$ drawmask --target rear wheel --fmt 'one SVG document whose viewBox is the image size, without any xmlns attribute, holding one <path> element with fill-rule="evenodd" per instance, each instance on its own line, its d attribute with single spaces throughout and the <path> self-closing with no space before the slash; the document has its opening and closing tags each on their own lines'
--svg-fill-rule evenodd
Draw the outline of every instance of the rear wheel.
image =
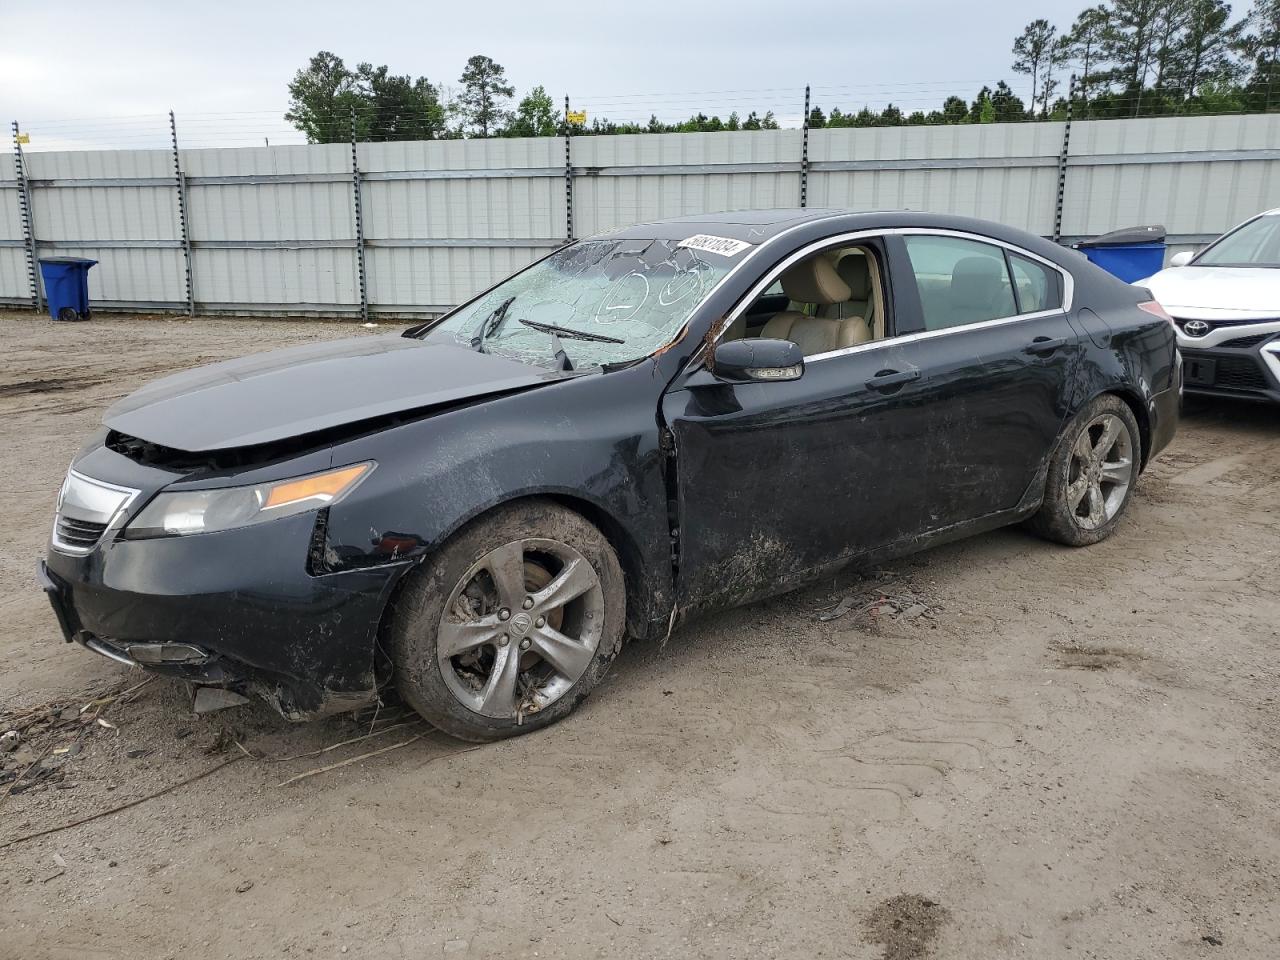
<svg viewBox="0 0 1280 960">
<path fill-rule="evenodd" d="M 1082 546 L 1098 542 L 1110 535 L 1127 505 L 1139 471 L 1141 455 L 1140 433 L 1135 417 L 1126 403 L 1114 395 L 1103 395 L 1092 402 L 1072 423 L 1064 435 L 1050 462 L 1044 501 L 1038 513 L 1031 519 L 1031 527 L 1042 536 L 1067 545 Z"/>
<path fill-rule="evenodd" d="M 74 322 L 79 321 L 80 316 L 74 308 L 70 307 L 64 307 L 59 310 L 58 316 L 58 320 L 65 322 Z"/>
<path fill-rule="evenodd" d="M 530 501 L 502 508 L 467 527 L 406 585 L 393 614 L 390 633 L 400 694 L 423 716 L 445 732 L 467 740 L 493 740 L 542 727 L 568 714 L 601 680 L 621 646 L 625 616 L 625 590 L 617 557 L 605 537 L 581 516 L 548 501 Z"/>
</svg>

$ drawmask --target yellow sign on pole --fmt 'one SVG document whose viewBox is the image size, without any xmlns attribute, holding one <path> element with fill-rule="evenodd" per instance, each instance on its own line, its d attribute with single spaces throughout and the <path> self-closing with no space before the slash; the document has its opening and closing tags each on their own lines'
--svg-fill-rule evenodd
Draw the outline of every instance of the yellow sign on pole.
<svg viewBox="0 0 1280 960">
<path fill-rule="evenodd" d="M 16 137 L 16 142 L 19 144 L 29 144 L 30 140 L 29 134 L 23 133 L 19 133 Z"/>
<path fill-rule="evenodd" d="M 586 111 L 568 111 L 566 117 L 568 123 L 578 125 L 585 125 L 587 117 Z"/>
</svg>

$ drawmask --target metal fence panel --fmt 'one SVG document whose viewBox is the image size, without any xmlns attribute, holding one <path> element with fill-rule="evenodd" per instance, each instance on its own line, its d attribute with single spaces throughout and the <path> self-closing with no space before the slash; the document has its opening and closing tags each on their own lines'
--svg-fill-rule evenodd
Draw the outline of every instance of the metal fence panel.
<svg viewBox="0 0 1280 960">
<path fill-rule="evenodd" d="M 564 143 L 561 137 L 359 144 L 357 150 L 366 301 L 372 313 L 434 315 L 562 244 L 568 231 Z M 337 144 L 182 151 L 196 309 L 213 312 L 359 314 L 363 306 L 351 145 Z M 1075 121 L 1066 170 L 1062 233 L 1066 241 L 1140 223 L 1165 223 L 1175 248 L 1198 244 L 1256 212 L 1280 204 L 1280 115 Z M 1038 123 L 810 130 L 806 187 L 808 205 L 866 209 L 918 209 L 991 218 L 1049 236 L 1053 231 L 1064 123 Z M 90 295 L 101 305 L 185 308 L 185 271 L 172 152 L 149 150 L 27 153 L 38 255 L 74 253 L 100 260 L 90 279 Z M 803 132 L 784 130 L 572 138 L 571 148 L 574 233 L 581 237 L 644 220 L 757 207 L 795 207 L 801 202 Z M 30 303 L 14 158 L 0 155 L 0 302 Z"/>
<path fill-rule="evenodd" d="M 562 142 L 553 138 L 516 138 L 499 140 L 364 144 L 358 146 L 367 259 L 369 298 L 374 309 L 389 312 L 438 309 L 457 303 L 514 271 L 563 239 L 566 224 Z"/>
<path fill-rule="evenodd" d="M 816 130 L 811 133 L 809 195 L 810 205 L 872 209 L 914 209 L 987 218 L 1046 235 L 1052 231 L 1057 172 L 1054 165 L 1060 149 L 1064 125 L 1060 123 L 1000 124 Z"/>
<path fill-rule="evenodd" d="M 24 306 L 31 305 L 31 298 L 25 254 L 21 247 L 0 246 L 0 303 L 8 303 Z"/>
<path fill-rule="evenodd" d="M 456 247 L 371 248 L 368 252 L 368 279 L 371 291 L 371 308 L 375 313 L 392 314 L 439 313 L 467 300 L 476 293 L 549 252 L 550 247 L 513 246 L 488 248 Z"/>
<path fill-rule="evenodd" d="M 198 303 L 221 311 L 239 303 L 264 307 L 296 305 L 301 309 L 323 309 L 327 305 L 359 305 L 358 282 L 353 250 L 340 248 L 268 249 L 256 248 L 198 249 L 193 267 Z"/>
<path fill-rule="evenodd" d="M 650 219 L 760 207 L 799 207 L 799 164 L 801 153 L 801 132 L 797 130 L 682 134 L 653 134 L 574 138 L 572 143 L 575 231 L 582 237 Z M 784 168 L 717 173 L 705 169 L 728 165 Z"/>
<path fill-rule="evenodd" d="M 1078 121 L 1073 124 L 1065 190 L 1063 231 L 1066 236 L 1084 237 L 1131 225 L 1163 223 L 1173 237 L 1210 237 L 1261 211 L 1280 204 L 1280 115 L 1267 115 L 1137 119 L 1122 121 Z M 1132 162 L 1114 163 L 1119 156 Z"/>
</svg>

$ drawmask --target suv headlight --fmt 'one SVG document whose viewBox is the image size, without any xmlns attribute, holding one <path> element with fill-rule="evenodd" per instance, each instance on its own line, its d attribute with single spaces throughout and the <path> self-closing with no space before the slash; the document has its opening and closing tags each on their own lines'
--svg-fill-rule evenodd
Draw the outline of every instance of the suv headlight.
<svg viewBox="0 0 1280 960">
<path fill-rule="evenodd" d="M 252 525 L 321 508 L 336 503 L 352 491 L 373 470 L 374 462 L 366 462 L 306 476 L 257 485 L 190 491 L 161 492 L 129 522 L 124 532 L 126 537 L 137 538 L 176 536 L 219 531 Z"/>
</svg>

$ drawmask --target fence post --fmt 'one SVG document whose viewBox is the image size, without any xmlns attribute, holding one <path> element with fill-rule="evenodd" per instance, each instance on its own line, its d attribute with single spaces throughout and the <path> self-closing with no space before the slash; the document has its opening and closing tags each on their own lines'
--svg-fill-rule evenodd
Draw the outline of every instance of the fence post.
<svg viewBox="0 0 1280 960">
<path fill-rule="evenodd" d="M 573 172 L 571 154 L 571 125 L 569 121 L 570 103 L 569 97 L 566 93 L 565 100 L 564 141 L 565 159 L 566 226 L 566 243 L 574 241 L 573 198 Z"/>
<path fill-rule="evenodd" d="M 352 177 L 357 259 L 361 317 L 363 322 L 369 322 L 369 308 L 366 281 L 365 245 L 363 223 L 361 181 L 357 155 L 356 115 L 353 107 L 350 118 L 351 132 Z"/>
<path fill-rule="evenodd" d="M 1058 165 L 1056 199 L 1053 235 L 1052 239 L 1056 244 L 1061 241 L 1065 188 L 1074 96 L 1076 85 L 1076 77 L 1074 73 L 1070 77 L 1062 145 Z"/>
<path fill-rule="evenodd" d="M 808 157 L 810 102 L 810 86 L 806 84 L 805 91 L 802 148 L 800 187 L 800 207 L 804 209 L 807 205 L 807 186 L 809 162 Z"/>
<path fill-rule="evenodd" d="M 191 244 L 189 236 L 185 176 L 180 164 L 175 115 L 172 109 L 169 114 L 172 150 L 178 205 L 179 222 L 184 259 L 186 296 L 189 316 L 195 318 L 195 306 L 193 284 Z"/>
<path fill-rule="evenodd" d="M 20 130 L 18 120 L 11 123 L 15 166 L 15 173 L 19 194 L 19 207 L 33 307 L 36 313 L 41 312 L 43 305 L 34 234 L 33 217 L 29 184 L 26 177 L 24 157 L 19 139 Z"/>
</svg>

